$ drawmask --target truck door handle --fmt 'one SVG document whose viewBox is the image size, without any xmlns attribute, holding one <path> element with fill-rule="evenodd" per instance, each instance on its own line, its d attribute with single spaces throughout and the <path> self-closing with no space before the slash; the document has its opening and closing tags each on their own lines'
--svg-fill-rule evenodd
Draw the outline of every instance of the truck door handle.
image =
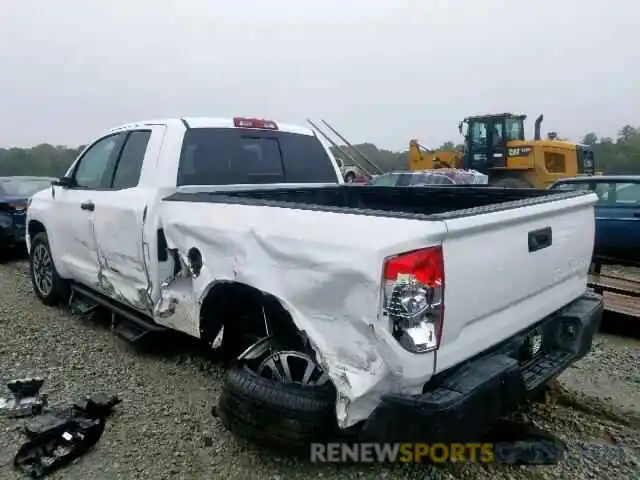
<svg viewBox="0 0 640 480">
<path fill-rule="evenodd" d="M 86 201 L 82 203 L 81 204 L 80 208 L 83 210 L 92 211 L 94 211 L 95 207 L 95 204 L 92 202 L 90 201 Z"/>
<path fill-rule="evenodd" d="M 640 218 L 640 212 L 636 213 L 634 213 L 633 216 L 637 218 Z"/>
<path fill-rule="evenodd" d="M 528 233 L 528 248 L 529 252 L 533 252 L 549 247 L 552 243 L 552 231 L 551 227 L 546 227 L 541 229 L 532 231 Z"/>
</svg>

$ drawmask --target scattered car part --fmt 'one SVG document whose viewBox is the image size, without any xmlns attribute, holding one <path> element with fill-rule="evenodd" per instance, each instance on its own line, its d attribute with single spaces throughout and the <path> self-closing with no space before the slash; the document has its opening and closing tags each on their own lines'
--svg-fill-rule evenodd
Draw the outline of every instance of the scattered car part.
<svg viewBox="0 0 640 480">
<path fill-rule="evenodd" d="M 24 426 L 26 434 L 31 437 L 41 434 L 48 430 L 55 428 L 74 418 L 106 418 L 112 413 L 115 406 L 122 402 L 117 396 L 111 396 L 101 393 L 92 396 L 88 396 L 76 402 L 70 407 L 59 409 L 50 409 L 42 414 L 26 421 Z"/>
<path fill-rule="evenodd" d="M 35 378 L 30 378 L 13 380 L 7 383 L 7 388 L 12 392 L 14 396 L 21 398 L 38 396 L 37 395 L 41 389 L 44 383 L 44 379 L 37 377 L 33 377 Z"/>
<path fill-rule="evenodd" d="M 75 410 L 85 416 L 92 418 L 105 418 L 113 412 L 115 406 L 121 403 L 121 399 L 114 395 L 110 396 L 104 393 L 101 393 L 90 396 L 86 396 L 80 401 L 75 403 L 73 407 Z"/>
<path fill-rule="evenodd" d="M 34 437 L 24 444 L 18 451 L 14 460 L 15 467 L 32 478 L 41 478 L 67 464 L 87 452 L 100 438 L 105 428 L 105 418 L 94 418 L 79 417 L 69 420 Z"/>
<path fill-rule="evenodd" d="M 7 387 L 12 394 L 4 398 L 0 398 L 0 412 L 4 412 L 8 416 L 14 418 L 24 417 L 38 414 L 42 412 L 47 403 L 47 396 L 39 393 L 45 380 L 41 378 L 30 378 L 14 380 L 8 383 Z"/>
<path fill-rule="evenodd" d="M 62 427 L 69 419 L 59 413 L 47 412 L 25 421 L 24 431 L 27 436 L 31 438 L 35 437 L 47 431 Z"/>
<path fill-rule="evenodd" d="M 112 412 L 114 407 L 122 401 L 117 397 L 104 394 L 98 394 L 85 397 L 68 408 L 49 411 L 25 422 L 25 432 L 29 439 L 18 451 L 14 460 L 14 465 L 24 473 L 34 478 L 40 478 L 65 465 L 87 452 L 100 438 L 104 430 L 106 419 Z"/>
</svg>

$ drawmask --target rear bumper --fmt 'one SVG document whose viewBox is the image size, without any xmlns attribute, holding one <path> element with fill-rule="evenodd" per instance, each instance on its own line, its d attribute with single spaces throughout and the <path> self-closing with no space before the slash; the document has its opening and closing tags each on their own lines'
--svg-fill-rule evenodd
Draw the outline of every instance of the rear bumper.
<svg viewBox="0 0 640 480">
<path fill-rule="evenodd" d="M 362 439 L 373 441 L 398 442 L 460 442 L 479 441 L 482 434 L 496 419 L 514 411 L 516 407 L 569 366 L 584 356 L 591 348 L 593 338 L 600 325 L 603 309 L 602 297 L 588 292 L 564 308 L 467 363 L 438 375 L 425 385 L 424 393 L 416 396 L 387 395 L 365 423 L 360 433 Z M 532 358 L 528 356 L 530 338 L 533 333 L 542 334 L 542 343 L 538 355 Z"/>
</svg>

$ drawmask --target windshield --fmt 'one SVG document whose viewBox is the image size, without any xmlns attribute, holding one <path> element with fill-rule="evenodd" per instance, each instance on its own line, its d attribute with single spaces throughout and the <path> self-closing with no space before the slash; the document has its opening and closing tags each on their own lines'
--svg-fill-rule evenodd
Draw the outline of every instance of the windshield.
<svg viewBox="0 0 640 480">
<path fill-rule="evenodd" d="M 0 194 L 12 197 L 28 198 L 38 192 L 51 186 L 52 179 L 44 178 L 42 179 L 8 179 L 0 180 Z"/>
<path fill-rule="evenodd" d="M 277 131 L 231 128 L 196 128 L 187 130 L 184 137 L 177 180 L 177 185 L 223 185 L 246 184 L 288 183 L 338 183 L 338 177 L 330 158 L 320 141 L 315 136 Z"/>
</svg>

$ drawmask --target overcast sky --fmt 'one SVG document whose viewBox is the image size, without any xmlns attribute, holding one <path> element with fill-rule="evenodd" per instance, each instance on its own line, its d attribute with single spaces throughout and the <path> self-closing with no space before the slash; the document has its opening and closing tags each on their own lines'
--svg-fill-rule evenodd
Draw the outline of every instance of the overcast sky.
<svg viewBox="0 0 640 480">
<path fill-rule="evenodd" d="M 353 142 L 372 141 L 382 148 L 405 149 L 410 138 L 416 137 L 426 146 L 436 146 L 447 140 L 458 141 L 457 122 L 465 115 L 506 111 L 528 114 L 527 134 L 531 135 L 536 114 L 544 112 L 543 132 L 551 130 L 575 139 L 590 131 L 613 136 L 623 124 L 640 124 L 640 64 L 636 56 L 640 42 L 640 7 L 630 0 L 589 1 L 567 0 L 235 0 L 54 0 L 3 2 L 0 13 L 0 145 L 28 146 L 44 142 L 73 145 L 85 143 L 105 129 L 129 121 L 169 116 L 257 116 L 300 124 L 308 117 L 326 119 Z"/>
</svg>

